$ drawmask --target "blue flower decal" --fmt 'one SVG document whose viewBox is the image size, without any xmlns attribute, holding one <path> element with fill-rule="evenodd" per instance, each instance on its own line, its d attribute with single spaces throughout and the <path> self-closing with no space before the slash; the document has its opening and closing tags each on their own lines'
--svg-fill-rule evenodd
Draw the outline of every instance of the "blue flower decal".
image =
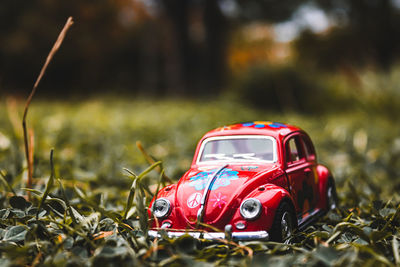
<svg viewBox="0 0 400 267">
<path fill-rule="evenodd" d="M 280 127 L 284 128 L 288 127 L 284 124 L 275 122 L 274 123 L 267 125 L 273 128 L 280 128 Z"/>
<path fill-rule="evenodd" d="M 219 188 L 220 187 L 224 187 L 230 185 L 231 181 L 231 180 L 235 180 L 239 178 L 238 175 L 238 171 L 234 171 L 231 169 L 224 169 L 218 174 L 216 179 L 211 189 L 211 190 L 215 190 Z M 194 176 L 190 178 L 189 186 L 193 187 L 197 190 L 202 190 L 206 187 L 208 180 L 209 179 L 210 179 L 217 169 L 212 169 L 214 170 L 200 172 Z"/>
<path fill-rule="evenodd" d="M 284 124 L 276 122 L 262 121 L 254 121 L 256 122 L 251 122 L 243 123 L 242 126 L 246 127 L 263 128 L 268 127 L 266 126 L 273 128 L 284 128 L 288 127 Z"/>
</svg>

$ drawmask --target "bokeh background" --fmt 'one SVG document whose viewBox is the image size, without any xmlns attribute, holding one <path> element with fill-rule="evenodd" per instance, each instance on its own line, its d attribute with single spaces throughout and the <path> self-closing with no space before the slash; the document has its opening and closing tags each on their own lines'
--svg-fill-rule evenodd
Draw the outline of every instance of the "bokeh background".
<svg viewBox="0 0 400 267">
<path fill-rule="evenodd" d="M 0 90 L 4 94 L 27 96 L 49 50 L 68 16 L 74 16 L 75 23 L 41 85 L 38 96 L 61 98 L 73 96 L 83 97 L 97 95 L 101 93 L 114 94 L 143 95 L 153 97 L 217 97 L 224 96 L 237 97 L 252 105 L 281 112 L 289 110 L 313 112 L 329 109 L 345 108 L 363 100 L 358 99 L 364 97 L 372 101 L 384 92 L 389 94 L 388 100 L 381 96 L 374 105 L 389 105 L 394 100 L 390 94 L 396 94 L 395 84 L 398 73 L 396 69 L 400 51 L 400 2 L 396 0 L 356 0 L 344 1 L 322 0 L 297 1 L 255 0 L 126 0 L 70 1 L 63 3 L 44 0 L 23 1 L 19 0 L 4 0 L 0 7 L 1 24 L 0 49 Z M 392 84 L 371 85 L 371 78 L 375 73 Z"/>
<path fill-rule="evenodd" d="M 73 16 L 75 22 L 47 71 L 34 98 L 31 127 L 36 133 L 36 165 L 46 164 L 48 150 L 53 146 L 72 161 L 62 167 L 73 172 L 64 174 L 74 178 L 76 170 L 84 176 L 87 171 L 94 177 L 114 177 L 121 169 L 121 165 L 139 165 L 145 163 L 136 152 L 135 141 L 140 140 L 149 147 L 154 156 L 167 162 L 172 176 L 176 179 L 187 169 L 196 143 L 203 133 L 219 125 L 249 120 L 277 120 L 298 125 L 309 131 L 325 161 L 332 165 L 342 183 L 348 178 L 335 166 L 341 164 L 350 170 L 353 164 L 353 150 L 360 154 L 360 159 L 375 165 L 390 149 L 398 151 L 400 102 L 400 2 L 396 0 L 307 1 L 175 0 L 111 0 L 58 2 L 43 0 L 26 1 L 18 0 L 4 0 L 0 6 L 1 27 L 0 44 L 0 88 L 2 120 L 1 129 L 4 144 L 21 143 L 21 119 L 22 105 L 30 91 L 44 61 L 67 17 Z M 399 185 L 399 160 L 389 155 L 380 172 Z M 23 169 L 23 163 L 10 169 L 6 163 L 1 162 L 1 167 L 19 176 Z M 336 148 L 323 146 L 335 141 L 339 142 Z M 36 168 L 36 176 L 42 176 L 41 168 Z M 3 153 L 12 145 L 3 145 Z M 97 155 L 93 161 L 92 151 Z"/>
<path fill-rule="evenodd" d="M 50 148 L 55 147 L 67 164 L 60 164 L 64 176 L 112 179 L 127 165 L 143 166 L 144 162 L 134 143 L 140 139 L 150 150 L 153 156 L 166 162 L 167 170 L 176 180 L 187 169 L 196 143 L 203 133 L 216 126 L 247 120 L 277 120 L 298 125 L 308 130 L 315 141 L 323 162 L 327 162 L 338 176 L 339 184 L 344 185 L 353 170 L 362 177 L 369 167 L 380 174 L 368 180 L 368 184 L 381 183 L 377 177 L 385 176 L 399 188 L 399 164 L 400 64 L 400 2 L 396 0 L 304 1 L 178 0 L 112 0 L 56 2 L 45 0 L 3 0 L 0 6 L 0 77 L 2 158 L 0 167 L 17 176 L 23 177 L 24 164 L 21 152 L 21 113 L 24 102 L 52 45 L 68 16 L 73 16 L 75 22 L 47 71 L 33 102 L 30 126 L 35 134 L 35 176 L 41 177 L 46 171 L 47 155 Z M 7 153 L 15 146 L 14 158 Z M 364 162 L 357 170 L 357 162 Z"/>
<path fill-rule="evenodd" d="M 114 223 L 120 224 L 119 217 L 108 216 L 130 211 L 126 222 L 134 228 L 138 238 L 145 232 L 146 212 L 140 193 L 131 207 L 126 202 L 132 182 L 122 168 L 128 168 L 138 174 L 150 165 L 135 144 L 139 140 L 153 160 L 162 160 L 166 175 L 175 181 L 189 168 L 196 144 L 204 133 L 214 128 L 238 122 L 261 120 L 275 121 L 297 125 L 307 131 L 315 144 L 319 160 L 331 169 L 335 177 L 341 206 L 299 235 L 302 241 L 290 249 L 283 247 L 272 251 L 265 244 L 253 243 L 248 245 L 264 257 L 257 263 L 313 265 L 384 266 L 399 265 L 400 161 L 400 0 L 394 0 L 148 0 L 77 0 L 63 1 L 41 0 L 2 0 L 0 4 L 0 169 L 4 190 L 0 191 L 0 220 L 2 227 L 26 223 L 31 215 L 22 217 L 15 211 L 10 212 L 7 181 L 19 195 L 26 196 L 27 165 L 24 153 L 21 119 L 26 99 L 47 56 L 67 18 L 72 15 L 75 22 L 49 67 L 30 106 L 27 122 L 34 151 L 34 189 L 43 192 L 50 173 L 49 152 L 54 147 L 55 176 L 61 178 L 72 206 L 91 220 L 97 215 L 97 223 L 106 217 Z M 72 253 L 63 238 L 39 253 L 31 253 L 29 249 L 17 251 L 27 254 L 7 254 L 3 240 L 1 262 L 12 262 L 20 266 L 32 265 L 35 259 L 59 266 L 75 261 L 87 264 L 106 260 L 99 251 L 104 248 L 116 252 L 107 258 L 113 264 L 125 255 L 120 252 L 120 243 L 111 248 L 101 237 L 96 246 L 82 243 L 75 233 L 68 234 L 76 239 Z M 249 257 L 230 258 L 232 247 L 222 252 L 214 247 L 195 250 L 193 239 L 189 251 L 179 249 L 188 247 L 185 239 L 151 250 L 158 244 L 145 241 L 140 245 L 132 246 L 137 254 L 125 257 L 145 264 L 185 260 L 187 265 L 200 261 L 218 262 L 223 265 L 248 264 Z M 146 189 L 147 205 L 159 177 L 159 173 L 151 172 L 139 185 Z M 60 200 L 66 197 L 54 188 L 51 196 Z M 131 239 L 123 234 L 114 236 L 118 242 Z M 93 227 L 87 237 L 105 229 Z M 80 188 L 84 193 L 78 195 L 73 186 Z M 81 247 L 87 246 L 87 254 L 74 253 L 85 250 Z M 38 204 L 39 195 L 31 201 Z M 0 238 L 7 234 L 1 229 Z M 50 211 L 48 216 L 58 216 Z"/>
</svg>

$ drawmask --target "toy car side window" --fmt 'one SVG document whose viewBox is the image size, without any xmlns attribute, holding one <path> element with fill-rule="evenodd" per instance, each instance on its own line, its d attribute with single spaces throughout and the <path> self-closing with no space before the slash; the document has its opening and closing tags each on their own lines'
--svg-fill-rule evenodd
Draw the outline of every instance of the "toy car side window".
<svg viewBox="0 0 400 267">
<path fill-rule="evenodd" d="M 312 161 L 316 159 L 316 157 L 314 147 L 309 137 L 305 135 L 301 135 L 302 143 L 303 143 L 303 147 L 305 152 L 305 156 L 306 156 L 308 160 Z"/>
<path fill-rule="evenodd" d="M 298 135 L 295 136 L 290 138 L 286 143 L 286 160 L 288 164 L 293 164 L 301 161 L 304 160 L 304 156 L 300 140 Z"/>
</svg>

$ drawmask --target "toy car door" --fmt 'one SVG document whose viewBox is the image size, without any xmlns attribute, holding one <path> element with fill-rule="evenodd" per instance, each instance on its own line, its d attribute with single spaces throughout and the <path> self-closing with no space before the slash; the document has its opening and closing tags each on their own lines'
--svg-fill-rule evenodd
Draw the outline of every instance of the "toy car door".
<svg viewBox="0 0 400 267">
<path fill-rule="evenodd" d="M 295 200 L 296 210 L 297 215 L 301 218 L 313 209 L 315 208 L 317 200 L 317 193 L 316 191 L 317 187 L 314 169 L 313 162 L 308 161 L 304 145 L 304 142 L 300 133 L 296 133 L 286 138 L 284 144 L 286 172 L 289 182 L 289 187 L 294 200 Z"/>
<path fill-rule="evenodd" d="M 300 136 L 301 141 L 304 154 L 304 155 L 306 159 L 306 165 L 307 163 L 309 169 L 306 169 L 306 174 L 307 172 L 309 176 L 308 178 L 309 182 L 313 185 L 313 190 L 315 198 L 315 200 L 314 207 L 318 206 L 319 199 L 320 195 L 319 190 L 319 179 L 317 171 L 317 165 L 315 150 L 312 142 L 308 135 L 304 133 L 301 133 Z"/>
</svg>

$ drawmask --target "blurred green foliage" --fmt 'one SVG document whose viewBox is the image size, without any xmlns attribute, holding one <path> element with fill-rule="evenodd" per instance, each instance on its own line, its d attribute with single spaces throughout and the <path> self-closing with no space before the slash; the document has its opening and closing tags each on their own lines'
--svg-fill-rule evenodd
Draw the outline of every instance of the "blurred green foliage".
<svg viewBox="0 0 400 267">
<path fill-rule="evenodd" d="M 283 65 L 257 65 L 238 75 L 231 83 L 231 90 L 226 92 L 226 97 L 242 101 L 250 105 L 263 109 L 278 112 L 298 112 L 307 114 L 341 112 L 346 111 L 361 110 L 367 114 L 378 113 L 396 119 L 400 109 L 400 67 L 396 65 L 389 71 L 379 71 L 374 68 L 363 70 L 350 69 L 346 72 L 340 73 L 327 73 L 323 74 L 311 68 L 303 68 L 299 65 L 287 64 Z"/>
<path fill-rule="evenodd" d="M 260 108 L 284 112 L 290 111 L 307 112 L 323 111 L 332 108 L 330 99 L 331 95 L 324 88 L 318 85 L 316 80 L 311 79 L 306 73 L 292 66 L 278 66 L 264 65 L 251 68 L 239 78 L 236 84 L 237 88 L 237 97 Z"/>
<path fill-rule="evenodd" d="M 392 111 L 398 111 L 398 105 L 388 107 L 386 103 L 397 103 L 399 99 L 395 92 L 398 76 L 395 71 L 387 77 L 371 73 L 360 73 L 363 90 L 356 97 L 345 93 L 349 85 L 339 76 L 327 81 L 327 85 L 336 86 L 338 92 L 344 91 L 343 95 L 353 101 L 352 107 L 334 112 L 303 114 L 292 112 L 277 113 L 262 109 L 252 108 L 241 101 L 232 102 L 229 97 L 219 99 L 179 100 L 136 100 L 102 97 L 73 102 L 34 100 L 28 119 L 28 126 L 34 129 L 35 145 L 35 188 L 31 190 L 32 200 L 28 202 L 20 196 L 26 196 L 25 182 L 26 170 L 23 155 L 20 122 L 16 110 L 21 110 L 22 105 L 12 99 L 2 100 L 0 107 L 0 168 L 3 178 L 0 182 L 4 189 L 0 193 L 0 245 L 1 265 L 28 265 L 63 266 L 67 265 L 94 266 L 100 263 L 110 266 L 117 264 L 168 265 L 183 264 L 258 265 L 271 264 L 329 266 L 370 264 L 375 265 L 399 265 L 400 212 L 399 205 L 400 175 L 400 125 L 396 113 L 389 116 Z M 332 212 L 315 224 L 296 234 L 289 244 L 266 242 L 250 242 L 238 244 L 222 241 L 216 244 L 205 241 L 198 241 L 186 236 L 173 240 L 151 241 L 145 238 L 146 220 L 146 208 L 161 177 L 156 171 L 147 172 L 148 164 L 135 144 L 139 139 L 149 154 L 157 160 L 162 160 L 166 174 L 176 181 L 190 165 L 196 143 L 206 131 L 222 125 L 251 120 L 273 120 L 298 125 L 309 133 L 316 146 L 319 161 L 330 167 L 336 179 L 340 202 L 340 208 Z M 388 94 L 377 99 L 377 87 L 385 85 Z M 54 147 L 54 178 L 49 162 L 49 152 Z M 124 166 L 131 170 L 128 177 L 123 172 Z"/>
</svg>

